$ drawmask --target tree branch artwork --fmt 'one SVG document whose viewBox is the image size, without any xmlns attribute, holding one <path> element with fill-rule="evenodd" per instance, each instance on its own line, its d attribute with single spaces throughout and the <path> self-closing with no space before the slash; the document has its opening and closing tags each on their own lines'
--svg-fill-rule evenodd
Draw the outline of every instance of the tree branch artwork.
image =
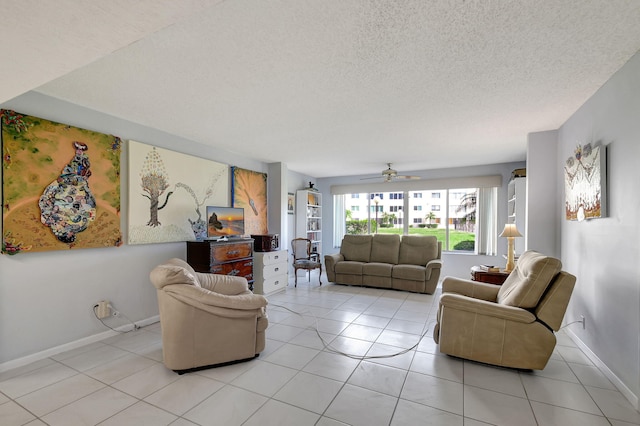
<svg viewBox="0 0 640 426">
<path fill-rule="evenodd" d="M 174 192 L 168 192 L 162 205 L 159 205 L 161 196 L 169 186 L 169 177 L 161 157 L 154 146 L 145 159 L 140 175 L 142 188 L 145 193 L 140 194 L 149 199 L 149 213 L 150 217 L 147 226 L 155 227 L 161 225 L 158 216 L 158 211 L 162 209 L 167 205 L 169 198 Z"/>
</svg>

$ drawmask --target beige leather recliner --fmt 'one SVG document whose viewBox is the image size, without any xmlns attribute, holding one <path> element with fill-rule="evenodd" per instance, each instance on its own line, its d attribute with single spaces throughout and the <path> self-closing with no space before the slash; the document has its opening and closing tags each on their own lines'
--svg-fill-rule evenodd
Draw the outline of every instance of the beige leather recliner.
<svg viewBox="0 0 640 426">
<path fill-rule="evenodd" d="M 265 347 L 265 331 L 268 325 L 266 312 L 267 300 L 264 296 L 254 294 L 249 290 L 247 280 L 241 277 L 212 274 L 195 272 L 184 260 L 174 258 L 154 268 L 150 274 L 151 281 L 157 289 L 163 348 L 163 358 L 165 366 L 181 374 L 187 371 L 204 368 L 219 364 L 251 359 L 257 356 Z"/>
<path fill-rule="evenodd" d="M 500 366 L 524 369 L 544 369 L 556 345 L 555 331 L 559 330 L 577 278 L 561 270 L 561 261 L 533 251 L 527 251 L 521 255 L 515 268 L 502 286 L 448 277 L 443 280 L 436 325 L 434 331 L 434 341 L 439 344 L 440 352 L 467 359 Z"/>
</svg>

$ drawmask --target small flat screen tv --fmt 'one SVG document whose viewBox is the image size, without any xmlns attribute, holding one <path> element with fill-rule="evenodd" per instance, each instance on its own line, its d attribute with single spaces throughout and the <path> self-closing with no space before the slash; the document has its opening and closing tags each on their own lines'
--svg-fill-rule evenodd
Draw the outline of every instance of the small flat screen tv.
<svg viewBox="0 0 640 426">
<path fill-rule="evenodd" d="M 207 224 L 207 238 L 212 239 L 216 239 L 224 237 L 240 237 L 244 235 L 244 209 L 240 208 L 213 206 L 207 206 L 206 210 Z"/>
</svg>

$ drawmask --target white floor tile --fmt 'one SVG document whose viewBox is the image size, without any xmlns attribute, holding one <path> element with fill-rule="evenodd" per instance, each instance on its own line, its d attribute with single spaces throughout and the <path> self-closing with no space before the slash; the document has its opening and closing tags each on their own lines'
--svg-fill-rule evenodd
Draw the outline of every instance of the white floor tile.
<svg viewBox="0 0 640 426">
<path fill-rule="evenodd" d="M 609 423 L 605 417 L 569 409 L 541 403 L 533 401 L 531 405 L 539 426 L 571 425 L 590 426 L 608 426 Z"/>
<path fill-rule="evenodd" d="M 420 404 L 402 399 L 399 399 L 398 403 L 390 425 L 391 426 L 421 425 L 428 426 L 462 426 L 466 424 L 462 416 L 450 413 Z"/>
<path fill-rule="evenodd" d="M 129 354 L 115 360 L 97 366 L 86 371 L 85 374 L 107 384 L 111 384 L 117 381 L 127 377 L 139 371 L 157 364 L 157 362 L 151 359 L 135 354 Z"/>
<path fill-rule="evenodd" d="M 492 424 L 503 425 L 536 426 L 536 421 L 528 400 L 524 398 L 520 398 L 470 386 L 464 386 L 464 416 Z"/>
<path fill-rule="evenodd" d="M 342 387 L 343 382 L 338 381 L 303 372 L 299 372 L 295 377 L 286 384 L 274 395 L 274 399 L 278 400 L 315 413 L 322 414 Z"/>
<path fill-rule="evenodd" d="M 360 361 L 335 354 L 326 352 L 320 352 L 317 356 L 304 367 L 303 371 L 324 377 L 345 382 L 349 377 Z"/>
<path fill-rule="evenodd" d="M 179 416 L 183 414 L 223 387 L 224 383 L 210 379 L 205 377 L 192 374 L 187 374 L 154 393 L 144 399 L 148 403 Z"/>
<path fill-rule="evenodd" d="M 391 330 L 385 329 L 380 335 L 376 341 L 378 343 L 385 344 L 402 348 L 410 348 L 416 345 L 420 340 L 421 336 L 418 334 L 413 334 L 407 333 Z"/>
<path fill-rule="evenodd" d="M 388 425 L 390 421 L 394 411 L 397 399 L 381 393 L 346 384 L 325 412 L 325 416 L 341 421 L 354 426 L 379 426 Z"/>
<path fill-rule="evenodd" d="M 582 385 L 597 387 L 612 390 L 617 390 L 613 384 L 597 367 L 590 365 L 576 364 L 570 363 L 568 364 Z"/>
<path fill-rule="evenodd" d="M 243 426 L 314 426 L 320 417 L 320 415 L 274 400 L 270 400 L 257 411 Z"/>
<path fill-rule="evenodd" d="M 352 324 L 357 324 L 384 329 L 391 320 L 390 318 L 382 317 L 378 316 L 361 314 L 353 320 Z"/>
<path fill-rule="evenodd" d="M 376 342 L 375 341 L 383 330 L 384 329 L 357 324 L 350 324 L 341 334 L 341 336 L 372 342 Z"/>
<path fill-rule="evenodd" d="M 90 394 L 106 386 L 105 384 L 82 374 L 78 374 L 73 376 L 18 398 L 17 402 L 30 411 L 40 417 Z"/>
<path fill-rule="evenodd" d="M 144 398 L 178 379 L 180 376 L 176 373 L 168 369 L 163 364 L 156 364 L 152 366 L 136 373 L 112 384 L 113 387 L 137 398 Z"/>
<path fill-rule="evenodd" d="M 436 408 L 456 414 L 463 415 L 463 384 L 439 378 L 409 371 L 400 396 L 403 399 Z"/>
<path fill-rule="evenodd" d="M 264 404 L 268 401 L 268 398 L 230 385 L 228 385 L 223 388 L 205 400 L 193 409 L 186 413 L 183 417 L 202 426 L 230 426 L 241 425 L 256 411 Z"/>
<path fill-rule="evenodd" d="M 43 417 L 42 420 L 52 426 L 76 426 L 96 425 L 137 402 L 137 400 L 129 395 L 111 388 L 104 388 L 96 392 L 63 407 Z"/>
<path fill-rule="evenodd" d="M 577 378 L 571 369 L 566 362 L 558 360 L 550 359 L 547 364 L 544 370 L 534 370 L 530 372 L 524 372 L 520 374 L 527 375 L 531 375 L 550 378 L 574 383 L 579 383 Z"/>
<path fill-rule="evenodd" d="M 412 350 L 408 352 L 404 349 L 392 346 L 376 343 L 374 343 L 366 354 L 367 358 L 367 361 L 392 367 L 408 370 L 414 357 L 415 351 Z"/>
<path fill-rule="evenodd" d="M 293 369 L 262 361 L 257 361 L 252 368 L 241 375 L 232 382 L 233 385 L 271 398 L 277 391 L 296 375 L 298 370 Z"/>
<path fill-rule="evenodd" d="M 464 384 L 498 392 L 522 398 L 527 397 L 522 381 L 517 371 L 510 369 L 501 368 L 497 367 L 493 367 L 465 361 L 464 366 Z"/>
<path fill-rule="evenodd" d="M 617 391 L 587 386 L 586 389 L 607 418 L 638 424 L 640 424 L 640 412 L 636 411 L 628 401 L 621 393 Z"/>
<path fill-rule="evenodd" d="M 342 336 L 337 336 L 331 343 L 327 349 L 328 350 L 336 351 L 340 353 L 349 355 L 355 357 L 364 357 L 371 347 L 373 342 L 356 339 L 351 338 Z"/>
<path fill-rule="evenodd" d="M 2 392 L 11 398 L 17 398 L 26 394 L 60 381 L 77 374 L 77 371 L 58 363 L 54 363 L 22 375 L 11 378 L 0 383 L 0 392 Z"/>
<path fill-rule="evenodd" d="M 165 411 L 144 402 L 140 401 L 104 421 L 99 426 L 129 426 L 152 425 L 156 426 L 173 425 L 177 417 Z"/>
<path fill-rule="evenodd" d="M 358 366 L 353 373 L 347 383 L 357 386 L 382 393 L 395 397 L 399 397 L 401 391 L 407 374 L 406 370 L 396 368 L 365 361 L 363 361 Z"/>
<path fill-rule="evenodd" d="M 300 370 L 319 353 L 319 350 L 291 344 L 285 344 L 271 354 L 262 360 L 283 366 Z"/>
<path fill-rule="evenodd" d="M 37 418 L 35 416 L 13 401 L 9 401 L 2 404 L 0 404 L 0 417 L 3 426 L 20 426 L 33 420 Z"/>
<path fill-rule="evenodd" d="M 461 359 L 454 358 L 442 355 L 437 355 L 421 352 L 416 352 L 411 365 L 410 370 L 412 371 L 462 383 L 464 374 L 463 363 Z"/>
<path fill-rule="evenodd" d="M 581 411 L 597 415 L 602 413 L 582 385 L 536 376 L 532 376 L 522 375 L 523 382 L 528 396 L 530 400 Z"/>
</svg>

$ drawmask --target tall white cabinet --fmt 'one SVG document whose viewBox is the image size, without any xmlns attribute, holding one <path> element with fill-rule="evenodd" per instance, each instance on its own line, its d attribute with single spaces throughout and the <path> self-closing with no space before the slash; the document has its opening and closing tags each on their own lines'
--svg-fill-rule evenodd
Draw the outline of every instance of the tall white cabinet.
<svg viewBox="0 0 640 426">
<path fill-rule="evenodd" d="M 514 223 L 523 237 L 515 238 L 514 243 L 515 249 L 515 253 L 517 256 L 523 253 L 526 247 L 525 243 L 526 237 L 525 233 L 526 231 L 525 223 L 526 209 L 526 177 L 517 177 L 512 179 L 508 184 L 507 198 L 508 202 L 508 223 Z"/>
<path fill-rule="evenodd" d="M 296 238 L 308 238 L 312 243 L 312 252 L 317 253 L 321 259 L 322 257 L 322 195 L 320 192 L 307 190 L 298 190 L 296 196 Z"/>
</svg>

